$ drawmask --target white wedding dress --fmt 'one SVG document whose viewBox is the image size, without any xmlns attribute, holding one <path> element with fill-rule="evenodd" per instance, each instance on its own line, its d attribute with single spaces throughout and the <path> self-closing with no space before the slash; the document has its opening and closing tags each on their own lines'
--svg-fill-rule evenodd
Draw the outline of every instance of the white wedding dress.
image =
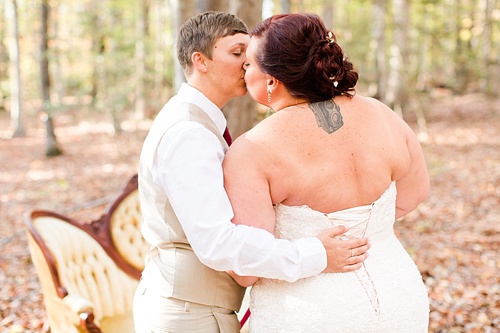
<svg viewBox="0 0 500 333">
<path fill-rule="evenodd" d="M 341 224 L 351 226 L 345 238 L 368 236 L 372 245 L 369 251 L 369 257 L 358 271 L 346 273 L 324 273 L 314 277 L 301 279 L 293 283 L 270 279 L 261 279 L 251 288 L 250 315 L 250 333 L 277 333 L 281 332 L 296 333 L 314 332 L 321 333 L 337 332 L 348 333 L 358 332 L 403 333 L 428 333 L 429 304 L 427 292 L 418 269 L 395 235 L 393 229 L 395 210 L 396 187 L 393 181 L 389 188 L 371 205 L 356 207 L 325 215 L 306 206 L 288 206 L 280 204 L 275 206 L 277 221 L 275 232 L 277 237 L 293 240 L 304 237 L 315 236 L 326 228 Z"/>
</svg>

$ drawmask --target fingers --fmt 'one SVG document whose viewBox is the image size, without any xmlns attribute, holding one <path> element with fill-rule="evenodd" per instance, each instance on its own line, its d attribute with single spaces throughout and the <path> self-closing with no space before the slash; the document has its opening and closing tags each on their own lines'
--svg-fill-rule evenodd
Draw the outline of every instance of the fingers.
<svg viewBox="0 0 500 333">
<path fill-rule="evenodd" d="M 325 230 L 321 233 L 329 237 L 335 237 L 340 236 L 346 233 L 349 229 L 347 226 L 339 225 Z"/>
<path fill-rule="evenodd" d="M 369 243 L 369 239 L 367 238 L 353 238 L 355 239 L 345 240 L 344 240 L 347 247 L 352 248 L 359 248 L 365 246 Z"/>
<path fill-rule="evenodd" d="M 341 270 L 340 272 L 343 273 L 352 272 L 357 270 L 361 267 L 362 263 L 356 263 L 358 264 L 348 265 L 344 266 Z"/>
<path fill-rule="evenodd" d="M 344 226 L 338 226 L 322 231 L 317 237 L 322 243 L 325 248 L 327 257 L 327 265 L 323 272 L 332 272 L 336 273 L 343 272 L 349 272 L 357 270 L 368 256 L 367 252 L 371 246 L 368 239 L 366 238 L 343 240 L 339 236 L 343 235 L 349 229 Z"/>
<path fill-rule="evenodd" d="M 345 261 L 346 265 L 354 265 L 360 263 L 361 263 L 368 258 L 369 254 L 368 252 L 363 252 L 362 254 L 353 256 L 349 258 Z"/>
<path fill-rule="evenodd" d="M 366 252 L 371 248 L 371 245 L 368 241 L 366 244 L 358 247 L 351 248 L 351 257 L 354 257 L 362 255 Z"/>
<path fill-rule="evenodd" d="M 363 262 L 368 258 L 369 254 L 368 252 L 364 252 L 363 254 L 351 257 L 346 261 L 346 265 L 341 269 L 341 272 L 349 272 L 354 271 L 360 268 Z"/>
</svg>

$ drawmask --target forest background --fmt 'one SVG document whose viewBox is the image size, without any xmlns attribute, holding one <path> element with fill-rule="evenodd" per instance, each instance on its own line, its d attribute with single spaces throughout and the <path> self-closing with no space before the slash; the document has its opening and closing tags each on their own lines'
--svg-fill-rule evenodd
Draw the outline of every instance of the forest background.
<svg viewBox="0 0 500 333">
<path fill-rule="evenodd" d="M 360 74 L 357 90 L 359 94 L 376 97 L 390 106 L 410 124 L 420 139 L 426 155 L 432 183 L 431 195 L 417 210 L 397 223 L 396 231 L 421 271 L 431 299 L 430 332 L 500 332 L 500 264 L 499 260 L 500 222 L 500 4 L 498 0 L 280 0 L 190 0 L 0 0 L 0 158 L 0 332 L 42 332 L 48 330 L 40 287 L 31 261 L 23 228 L 23 214 L 33 208 L 50 209 L 86 221 L 97 219 L 128 177 L 135 173 L 141 145 L 153 118 L 183 80 L 174 54 L 177 30 L 188 17 L 206 10 L 220 10 L 236 13 L 251 27 L 272 14 L 290 12 L 311 12 L 319 14 L 336 35 L 338 41 Z M 233 101 L 223 108 L 234 137 L 250 128 L 263 117 L 264 111 L 247 96 Z"/>
</svg>

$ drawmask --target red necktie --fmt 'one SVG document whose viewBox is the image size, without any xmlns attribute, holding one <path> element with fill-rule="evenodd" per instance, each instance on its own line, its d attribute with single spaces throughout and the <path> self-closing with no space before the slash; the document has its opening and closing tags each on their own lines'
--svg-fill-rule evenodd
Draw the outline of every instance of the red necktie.
<svg viewBox="0 0 500 333">
<path fill-rule="evenodd" d="M 231 145 L 232 141 L 232 140 L 231 136 L 227 127 L 226 126 L 225 132 L 224 130 L 223 136 L 226 141 L 229 147 Z"/>
</svg>

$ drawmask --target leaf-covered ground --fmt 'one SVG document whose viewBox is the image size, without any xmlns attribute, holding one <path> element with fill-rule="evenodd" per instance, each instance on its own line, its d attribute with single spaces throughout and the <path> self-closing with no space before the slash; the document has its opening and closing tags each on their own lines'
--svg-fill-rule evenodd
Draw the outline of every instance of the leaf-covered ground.
<svg viewBox="0 0 500 333">
<path fill-rule="evenodd" d="M 439 97 L 422 104 L 427 117 L 428 137 L 423 143 L 431 177 L 432 187 L 430 196 L 420 207 L 397 224 L 397 233 L 419 267 L 429 291 L 431 307 L 429 332 L 500 332 L 500 138 L 500 101 L 492 101 L 481 95 Z M 31 261 L 23 225 L 23 214 L 33 208 L 49 209 L 86 221 L 97 218 L 106 203 L 110 201 L 128 178 L 135 172 L 141 145 L 147 131 L 148 122 L 135 127 L 124 122 L 124 132 L 113 135 L 110 120 L 105 116 L 82 111 L 73 111 L 57 116 L 56 122 L 58 141 L 65 154 L 51 159 L 44 157 L 45 143 L 43 125 L 38 121 L 27 121 L 27 138 L 5 139 L 9 122 L 8 114 L 0 112 L 0 332 L 46 332 L 47 326 L 40 286 Z M 416 120 L 409 114 L 406 119 L 417 132 Z"/>
</svg>

